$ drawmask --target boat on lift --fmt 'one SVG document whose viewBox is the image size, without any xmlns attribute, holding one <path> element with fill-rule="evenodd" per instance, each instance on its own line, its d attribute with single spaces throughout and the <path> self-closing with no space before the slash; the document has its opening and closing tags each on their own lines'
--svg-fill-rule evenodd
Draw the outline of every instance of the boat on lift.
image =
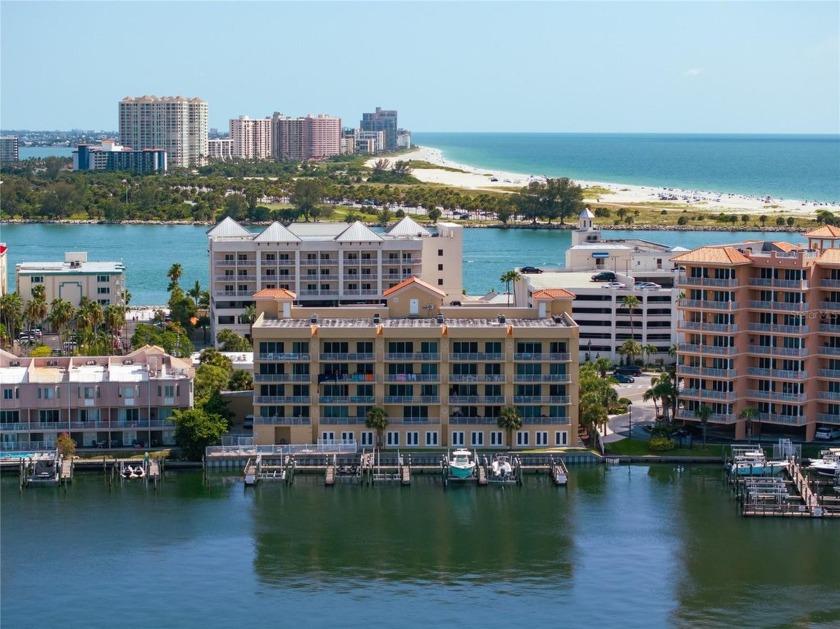
<svg viewBox="0 0 840 629">
<path fill-rule="evenodd" d="M 457 449 L 449 455 L 448 463 L 451 476 L 456 479 L 467 479 L 471 478 L 475 475 L 476 467 L 476 463 L 474 455 L 468 450 L 464 449 Z"/>
</svg>

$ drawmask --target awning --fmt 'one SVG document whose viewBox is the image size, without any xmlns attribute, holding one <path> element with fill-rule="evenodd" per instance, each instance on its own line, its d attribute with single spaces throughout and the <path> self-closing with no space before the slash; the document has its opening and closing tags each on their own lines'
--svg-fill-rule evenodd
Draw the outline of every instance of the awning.
<svg viewBox="0 0 840 629">
<path fill-rule="evenodd" d="M 603 252 L 599 253 L 597 252 L 592 254 L 592 257 L 598 259 L 609 258 L 611 254 Z"/>
</svg>

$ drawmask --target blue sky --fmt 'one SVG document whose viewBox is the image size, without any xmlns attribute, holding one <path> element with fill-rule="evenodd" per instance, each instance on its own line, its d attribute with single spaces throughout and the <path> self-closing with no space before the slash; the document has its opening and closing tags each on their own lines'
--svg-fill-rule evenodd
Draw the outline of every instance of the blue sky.
<svg viewBox="0 0 840 629">
<path fill-rule="evenodd" d="M 0 127 L 39 129 L 117 129 L 117 101 L 142 94 L 197 96 L 209 102 L 211 126 L 226 130 L 228 119 L 243 114 L 258 118 L 280 111 L 288 115 L 327 114 L 340 116 L 346 126 L 357 126 L 362 112 L 380 107 L 399 110 L 400 125 L 416 131 L 821 133 L 840 133 L 840 3 L 836 2 L 246 2 L 74 2 L 1 1 L 0 12 Z"/>
</svg>

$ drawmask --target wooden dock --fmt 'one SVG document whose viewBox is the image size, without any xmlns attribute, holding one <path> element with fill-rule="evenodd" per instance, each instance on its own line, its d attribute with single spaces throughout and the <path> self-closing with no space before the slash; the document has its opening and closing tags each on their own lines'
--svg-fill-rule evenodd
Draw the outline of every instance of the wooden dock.
<svg viewBox="0 0 840 629">
<path fill-rule="evenodd" d="M 66 484 L 72 481 L 74 469 L 74 460 L 72 456 L 68 456 L 70 457 L 63 458 L 61 462 L 60 481 Z"/>
<path fill-rule="evenodd" d="M 549 464 L 549 472 L 555 485 L 562 486 L 566 486 L 568 483 L 568 475 L 569 477 L 568 469 L 562 458 L 555 460 L 553 456 Z"/>
</svg>

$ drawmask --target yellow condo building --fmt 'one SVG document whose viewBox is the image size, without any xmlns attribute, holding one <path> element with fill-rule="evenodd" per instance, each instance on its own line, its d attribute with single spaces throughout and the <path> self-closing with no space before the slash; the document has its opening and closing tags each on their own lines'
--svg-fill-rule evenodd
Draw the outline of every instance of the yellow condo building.
<svg viewBox="0 0 840 629">
<path fill-rule="evenodd" d="M 255 386 L 254 409 L 254 435 L 256 444 L 314 443 L 320 440 L 354 440 L 362 446 L 374 446 L 375 434 L 364 425 L 370 407 L 383 407 L 389 420 L 383 439 L 383 447 L 435 448 L 455 446 L 508 448 L 508 434 L 496 424 L 503 406 L 516 406 L 523 424 L 511 437 L 513 447 L 526 448 L 576 445 L 578 441 L 578 329 L 570 315 L 573 295 L 565 290 L 537 291 L 527 307 L 503 308 L 496 306 L 446 306 L 448 293 L 413 276 L 384 291 L 381 303 L 340 307 L 298 306 L 296 294 L 286 289 L 262 289 L 254 295 L 258 317 L 253 325 Z"/>
</svg>

